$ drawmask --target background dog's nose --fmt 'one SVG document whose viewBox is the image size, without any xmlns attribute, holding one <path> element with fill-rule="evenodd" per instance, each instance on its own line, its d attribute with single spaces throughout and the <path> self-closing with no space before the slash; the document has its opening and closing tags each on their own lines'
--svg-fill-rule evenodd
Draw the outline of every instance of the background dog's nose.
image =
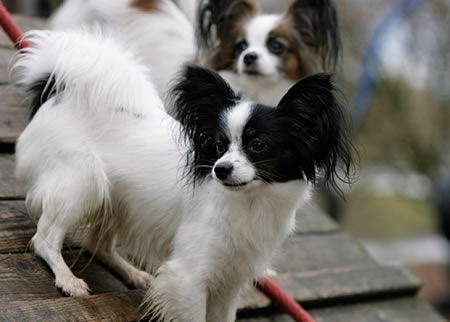
<svg viewBox="0 0 450 322">
<path fill-rule="evenodd" d="M 218 163 L 214 168 L 214 171 L 217 178 L 221 180 L 225 180 L 231 173 L 233 169 L 233 166 L 231 162 L 220 162 L 222 163 Z"/>
<path fill-rule="evenodd" d="M 252 65 L 258 58 L 258 54 L 253 52 L 251 52 L 246 54 L 245 53 L 244 59 L 244 63 L 248 66 Z"/>
</svg>

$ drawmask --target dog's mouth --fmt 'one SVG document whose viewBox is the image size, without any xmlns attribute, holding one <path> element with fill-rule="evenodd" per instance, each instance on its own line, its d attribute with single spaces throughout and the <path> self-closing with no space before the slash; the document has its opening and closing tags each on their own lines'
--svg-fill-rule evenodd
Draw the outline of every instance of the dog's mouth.
<svg viewBox="0 0 450 322">
<path fill-rule="evenodd" d="M 251 182 L 247 182 L 231 183 L 223 182 L 222 184 L 226 187 L 233 190 L 238 190 L 248 185 Z"/>
<path fill-rule="evenodd" d="M 260 72 L 256 70 L 249 69 L 245 69 L 247 70 L 244 70 L 244 73 L 250 76 L 254 76 L 254 77 L 258 76 L 262 76 L 264 75 Z"/>
</svg>

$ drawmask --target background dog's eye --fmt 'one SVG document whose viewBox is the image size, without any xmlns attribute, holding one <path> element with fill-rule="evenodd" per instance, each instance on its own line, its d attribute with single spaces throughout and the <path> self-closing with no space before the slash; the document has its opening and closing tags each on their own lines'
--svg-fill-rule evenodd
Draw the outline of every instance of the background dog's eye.
<svg viewBox="0 0 450 322">
<path fill-rule="evenodd" d="M 243 39 L 239 41 L 235 44 L 235 50 L 237 53 L 241 53 L 242 52 L 246 49 L 248 48 L 248 44 L 246 40 L 244 39 Z"/>
<path fill-rule="evenodd" d="M 221 154 L 225 153 L 226 149 L 225 144 L 223 142 L 219 141 L 218 140 L 215 144 L 216 151 L 217 155 L 223 155 Z"/>
<path fill-rule="evenodd" d="M 266 143 L 260 139 L 255 139 L 251 141 L 249 145 L 250 150 L 257 153 L 264 151 L 266 148 Z"/>
<path fill-rule="evenodd" d="M 275 38 L 269 38 L 267 42 L 267 46 L 270 51 L 275 54 L 280 54 L 284 52 L 286 48 L 286 45 L 281 41 Z"/>
</svg>

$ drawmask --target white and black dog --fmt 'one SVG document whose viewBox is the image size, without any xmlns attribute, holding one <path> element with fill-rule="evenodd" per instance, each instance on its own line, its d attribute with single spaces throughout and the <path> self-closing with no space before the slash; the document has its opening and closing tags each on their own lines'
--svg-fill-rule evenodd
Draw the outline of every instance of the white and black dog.
<svg viewBox="0 0 450 322">
<path fill-rule="evenodd" d="M 318 171 L 323 171 L 327 182 L 335 184 L 337 170 L 342 167 L 347 174 L 351 159 L 351 148 L 345 126 L 345 111 L 336 98 L 336 90 L 328 74 L 318 74 L 304 79 L 293 86 L 275 108 L 243 100 L 215 71 L 190 65 L 184 68 L 173 90 L 172 117 L 167 113 L 144 67 L 135 61 L 134 56 L 110 37 L 90 32 L 52 32 L 40 31 L 28 35 L 33 46 L 20 55 L 14 67 L 18 86 L 26 91 L 32 102 L 32 119 L 18 140 L 16 152 L 17 176 L 27 187 L 26 203 L 30 213 L 40 215 L 36 234 L 31 241 L 34 251 L 47 262 L 55 275 L 56 285 L 69 295 L 84 296 L 90 292 L 85 282 L 75 277 L 61 256 L 62 242 L 68 230 L 83 222 L 88 223 L 86 246 L 130 283 L 138 287 L 150 286 L 145 300 L 148 314 L 160 317 L 163 321 L 226 322 L 234 321 L 240 290 L 266 270 L 273 254 L 294 227 L 295 211 L 309 196 Z M 134 255 L 143 272 L 135 268 L 118 254 L 116 244 Z"/>
</svg>

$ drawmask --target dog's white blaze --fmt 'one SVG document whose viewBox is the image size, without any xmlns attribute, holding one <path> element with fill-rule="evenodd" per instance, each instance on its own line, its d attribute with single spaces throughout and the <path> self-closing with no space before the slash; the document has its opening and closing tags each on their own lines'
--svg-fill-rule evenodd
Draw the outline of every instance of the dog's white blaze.
<svg viewBox="0 0 450 322">
<path fill-rule="evenodd" d="M 230 142 L 228 150 L 220 159 L 216 161 L 216 164 L 223 162 L 231 162 L 233 165 L 233 171 L 230 176 L 226 181 L 228 183 L 234 184 L 251 182 L 254 179 L 256 171 L 253 165 L 247 158 L 242 148 L 242 137 L 245 126 L 247 123 L 251 113 L 252 105 L 250 102 L 244 102 L 230 109 L 223 117 L 224 122 L 227 128 Z"/>
<path fill-rule="evenodd" d="M 244 102 L 234 107 L 226 113 L 224 117 L 227 127 L 229 131 L 230 139 L 232 143 L 240 143 L 241 138 L 242 136 L 243 130 L 249 118 L 251 111 L 251 102 Z"/>
<path fill-rule="evenodd" d="M 246 32 L 247 40 L 249 43 L 249 47 L 259 48 L 266 50 L 266 43 L 269 33 L 280 23 L 281 19 L 281 15 L 260 15 L 262 16 L 257 16 L 250 21 L 246 27 Z"/>
<path fill-rule="evenodd" d="M 245 69 L 244 58 L 247 53 L 256 53 L 258 56 L 256 63 L 257 70 L 264 75 L 270 76 L 279 74 L 278 73 L 279 58 L 268 51 L 266 44 L 269 34 L 279 23 L 281 19 L 281 15 L 264 15 L 260 16 L 257 16 L 250 21 L 246 28 L 246 37 L 248 44 L 248 48 L 240 55 L 238 63 L 238 70 L 241 74 Z"/>
</svg>

